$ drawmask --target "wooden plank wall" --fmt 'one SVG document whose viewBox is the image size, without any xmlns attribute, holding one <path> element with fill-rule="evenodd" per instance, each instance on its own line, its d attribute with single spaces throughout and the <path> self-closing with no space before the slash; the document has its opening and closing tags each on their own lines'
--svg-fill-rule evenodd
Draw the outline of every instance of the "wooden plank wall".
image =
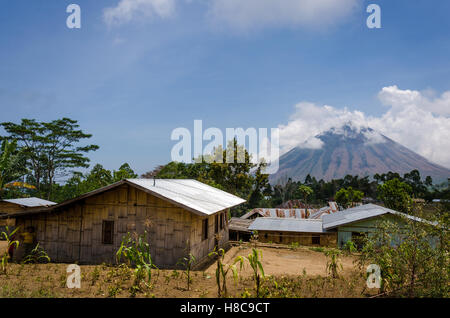
<svg viewBox="0 0 450 318">
<path fill-rule="evenodd" d="M 8 202 L 0 202 L 0 214 L 5 213 L 5 214 L 17 212 L 23 211 L 26 209 L 22 207 L 22 206 Z"/>
<path fill-rule="evenodd" d="M 268 242 L 285 244 L 298 243 L 301 245 L 312 246 L 318 244 L 312 244 L 312 237 L 320 237 L 320 246 L 337 247 L 337 233 L 306 233 L 284 232 L 258 231 L 258 240 L 261 242 L 269 243 Z"/>
<path fill-rule="evenodd" d="M 38 242 L 43 247 L 54 262 L 61 262 L 87 264 L 115 263 L 115 255 L 120 246 L 122 238 L 127 232 L 143 234 L 146 229 L 149 234 L 148 241 L 151 247 L 152 260 L 160 267 L 172 267 L 183 257 L 187 255 L 192 251 L 198 260 L 205 256 L 214 249 L 214 216 L 209 216 L 209 239 L 202 242 L 202 218 L 171 203 L 124 184 L 118 188 L 93 196 L 70 206 L 61 211 L 20 218 L 17 221 L 22 230 L 31 225 L 36 228 Z M 113 244 L 109 245 L 102 244 L 102 225 L 105 220 L 114 221 L 114 235 Z M 228 229 L 226 225 L 220 233 L 221 237 L 219 245 L 224 245 L 228 240 Z M 19 249 L 16 254 L 21 257 Z"/>
<path fill-rule="evenodd" d="M 211 215 L 207 217 L 201 217 L 196 215 L 192 215 L 193 217 L 191 231 L 191 252 L 195 257 L 198 262 L 207 257 L 210 252 L 214 250 L 215 244 L 215 215 Z M 218 243 L 219 247 L 224 247 L 228 243 L 229 237 L 228 221 L 227 214 L 227 210 L 218 213 L 219 217 L 222 213 L 224 216 L 224 228 L 217 233 L 219 238 Z M 202 221 L 206 218 L 208 218 L 208 239 L 204 240 L 203 238 Z"/>
</svg>

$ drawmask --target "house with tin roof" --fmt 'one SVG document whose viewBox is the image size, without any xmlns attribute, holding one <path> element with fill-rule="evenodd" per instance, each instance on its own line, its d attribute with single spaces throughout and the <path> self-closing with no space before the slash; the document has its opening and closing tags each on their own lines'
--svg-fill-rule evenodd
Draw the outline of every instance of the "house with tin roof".
<svg viewBox="0 0 450 318">
<path fill-rule="evenodd" d="M 162 267 L 175 267 L 179 260 L 192 252 L 198 263 L 203 261 L 216 246 L 223 247 L 227 245 L 229 236 L 227 214 L 231 208 L 245 202 L 243 199 L 195 180 L 161 179 L 126 179 L 58 204 L 9 213 L 0 217 L 4 219 L 15 219 L 16 224 L 21 230 L 33 227 L 36 234 L 36 241 L 48 254 L 52 261 L 85 264 L 116 263 L 115 256 L 124 236 L 128 233 L 142 234 L 146 232 L 152 258 L 156 265 Z M 13 257 L 22 258 L 20 245 Z"/>
</svg>

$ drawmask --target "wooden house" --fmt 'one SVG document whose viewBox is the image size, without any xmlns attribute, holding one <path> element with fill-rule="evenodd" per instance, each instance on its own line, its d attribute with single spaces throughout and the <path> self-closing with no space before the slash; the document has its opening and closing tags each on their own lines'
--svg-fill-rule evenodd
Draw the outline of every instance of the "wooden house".
<svg viewBox="0 0 450 318">
<path fill-rule="evenodd" d="M 55 202 L 49 201 L 34 197 L 29 198 L 9 199 L 0 200 L 0 215 L 8 215 L 13 213 L 29 211 L 36 208 L 40 208 L 52 206 L 57 204 Z M 4 231 L 6 226 L 14 227 L 14 219 L 0 219 L 0 232 Z"/>
<path fill-rule="evenodd" d="M 7 217 L 16 219 L 16 226 L 22 230 L 32 226 L 35 230 L 37 243 L 46 251 L 53 262 L 60 262 L 86 264 L 116 263 L 115 255 L 120 246 L 123 237 L 128 233 L 143 234 L 146 230 L 153 260 L 158 267 L 174 267 L 181 258 L 192 252 L 198 263 L 205 259 L 215 246 L 224 247 L 228 241 L 228 218 L 227 213 L 230 208 L 245 202 L 245 200 L 195 180 L 155 179 L 127 179 L 51 207 L 30 211 L 12 213 Z M 17 258 L 23 257 L 20 246 L 15 254 Z"/>
</svg>

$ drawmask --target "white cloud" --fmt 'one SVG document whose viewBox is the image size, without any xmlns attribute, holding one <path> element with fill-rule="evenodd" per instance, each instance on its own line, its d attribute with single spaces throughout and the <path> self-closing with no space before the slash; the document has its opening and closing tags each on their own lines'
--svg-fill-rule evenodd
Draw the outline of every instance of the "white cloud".
<svg viewBox="0 0 450 318">
<path fill-rule="evenodd" d="M 250 0 L 211 0 L 208 15 L 213 22 L 226 25 L 234 29 L 244 30 L 265 27 L 294 26 L 321 27 L 336 23 L 348 17 L 360 4 L 358 0 Z"/>
<path fill-rule="evenodd" d="M 280 142 L 281 152 L 283 153 L 297 146 L 304 148 L 311 148 L 316 149 L 321 147 L 322 143 L 315 136 L 333 127 L 338 128 L 347 123 L 351 123 L 355 128 L 366 127 L 367 123 L 364 113 L 357 111 L 350 111 L 346 108 L 342 109 L 337 109 L 331 106 L 326 105 L 322 106 L 307 102 L 301 102 L 295 106 L 296 110 L 290 119 L 287 125 L 280 125 Z"/>
<path fill-rule="evenodd" d="M 400 89 L 396 86 L 382 88 L 378 95 L 381 103 L 389 107 L 385 113 L 378 117 L 368 116 L 359 111 L 351 111 L 346 108 L 340 109 L 329 106 L 319 106 L 312 103 L 303 102 L 296 105 L 296 111 L 291 117 L 287 125 L 280 125 L 280 140 L 281 154 L 296 146 L 314 148 L 308 146 L 307 140 L 316 139 L 314 136 L 333 127 L 340 127 L 349 122 L 356 128 L 370 127 L 388 137 L 418 153 L 428 159 L 444 166 L 450 167 L 450 124 L 449 111 L 450 105 L 449 101 L 450 91 L 445 92 L 439 97 L 431 99 L 418 91 Z M 368 133 L 369 142 L 381 142 L 382 140 L 378 134 Z"/>
<path fill-rule="evenodd" d="M 104 9 L 103 16 L 105 22 L 108 26 L 123 24 L 140 17 L 146 18 L 153 17 L 167 18 L 172 16 L 175 11 L 175 0 L 120 0 L 117 6 Z"/>
</svg>

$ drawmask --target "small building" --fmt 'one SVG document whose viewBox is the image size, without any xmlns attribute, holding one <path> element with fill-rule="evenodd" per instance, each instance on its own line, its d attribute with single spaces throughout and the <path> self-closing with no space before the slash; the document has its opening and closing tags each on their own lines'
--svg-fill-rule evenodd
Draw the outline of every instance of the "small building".
<svg viewBox="0 0 450 318">
<path fill-rule="evenodd" d="M 249 241 L 252 235 L 252 231 L 248 229 L 250 225 L 251 225 L 254 220 L 255 219 L 243 219 L 234 217 L 230 219 L 229 224 L 229 239 L 232 241 Z"/>
<path fill-rule="evenodd" d="M 249 226 L 249 230 L 258 232 L 258 239 L 260 242 L 285 244 L 298 243 L 302 245 L 332 246 L 336 246 L 336 233 L 324 230 L 322 226 L 322 220 L 300 219 L 265 218 L 258 218 Z"/>
<path fill-rule="evenodd" d="M 358 241 L 363 237 L 376 230 L 377 224 L 381 219 L 381 217 L 389 219 L 394 222 L 399 222 L 399 216 L 407 217 L 414 220 L 423 222 L 424 220 L 419 219 L 403 213 L 374 204 L 366 204 L 327 215 L 324 215 L 322 219 L 323 223 L 323 229 L 326 231 L 337 231 L 338 247 L 342 247 L 350 240 L 358 244 Z"/>
<path fill-rule="evenodd" d="M 35 230 L 37 243 L 46 251 L 53 262 L 89 264 L 116 263 L 115 255 L 120 246 L 123 237 L 128 233 L 142 234 L 147 230 L 152 259 L 158 267 L 175 267 L 178 261 L 192 252 L 198 263 L 202 262 L 216 246 L 226 247 L 229 238 L 227 214 L 230 208 L 245 202 L 245 200 L 223 191 L 194 180 L 158 179 L 126 179 L 53 206 L 11 213 L 0 218 L 15 218 L 17 227 L 22 230 L 32 226 Z M 21 245 L 13 257 L 21 258 Z"/>
<path fill-rule="evenodd" d="M 0 200 L 0 215 L 5 215 L 14 213 L 27 211 L 36 208 L 49 207 L 57 204 L 54 202 L 34 197 L 28 198 L 8 199 Z M 5 219 L 0 219 L 0 232 L 4 231 L 6 226 L 14 226 L 14 220 L 10 220 L 8 223 Z"/>
<path fill-rule="evenodd" d="M 34 197 L 28 198 L 8 199 L 0 200 L 0 214 L 6 214 L 28 210 L 32 208 L 43 207 L 47 207 L 52 206 L 57 204 L 54 202 Z"/>
</svg>

